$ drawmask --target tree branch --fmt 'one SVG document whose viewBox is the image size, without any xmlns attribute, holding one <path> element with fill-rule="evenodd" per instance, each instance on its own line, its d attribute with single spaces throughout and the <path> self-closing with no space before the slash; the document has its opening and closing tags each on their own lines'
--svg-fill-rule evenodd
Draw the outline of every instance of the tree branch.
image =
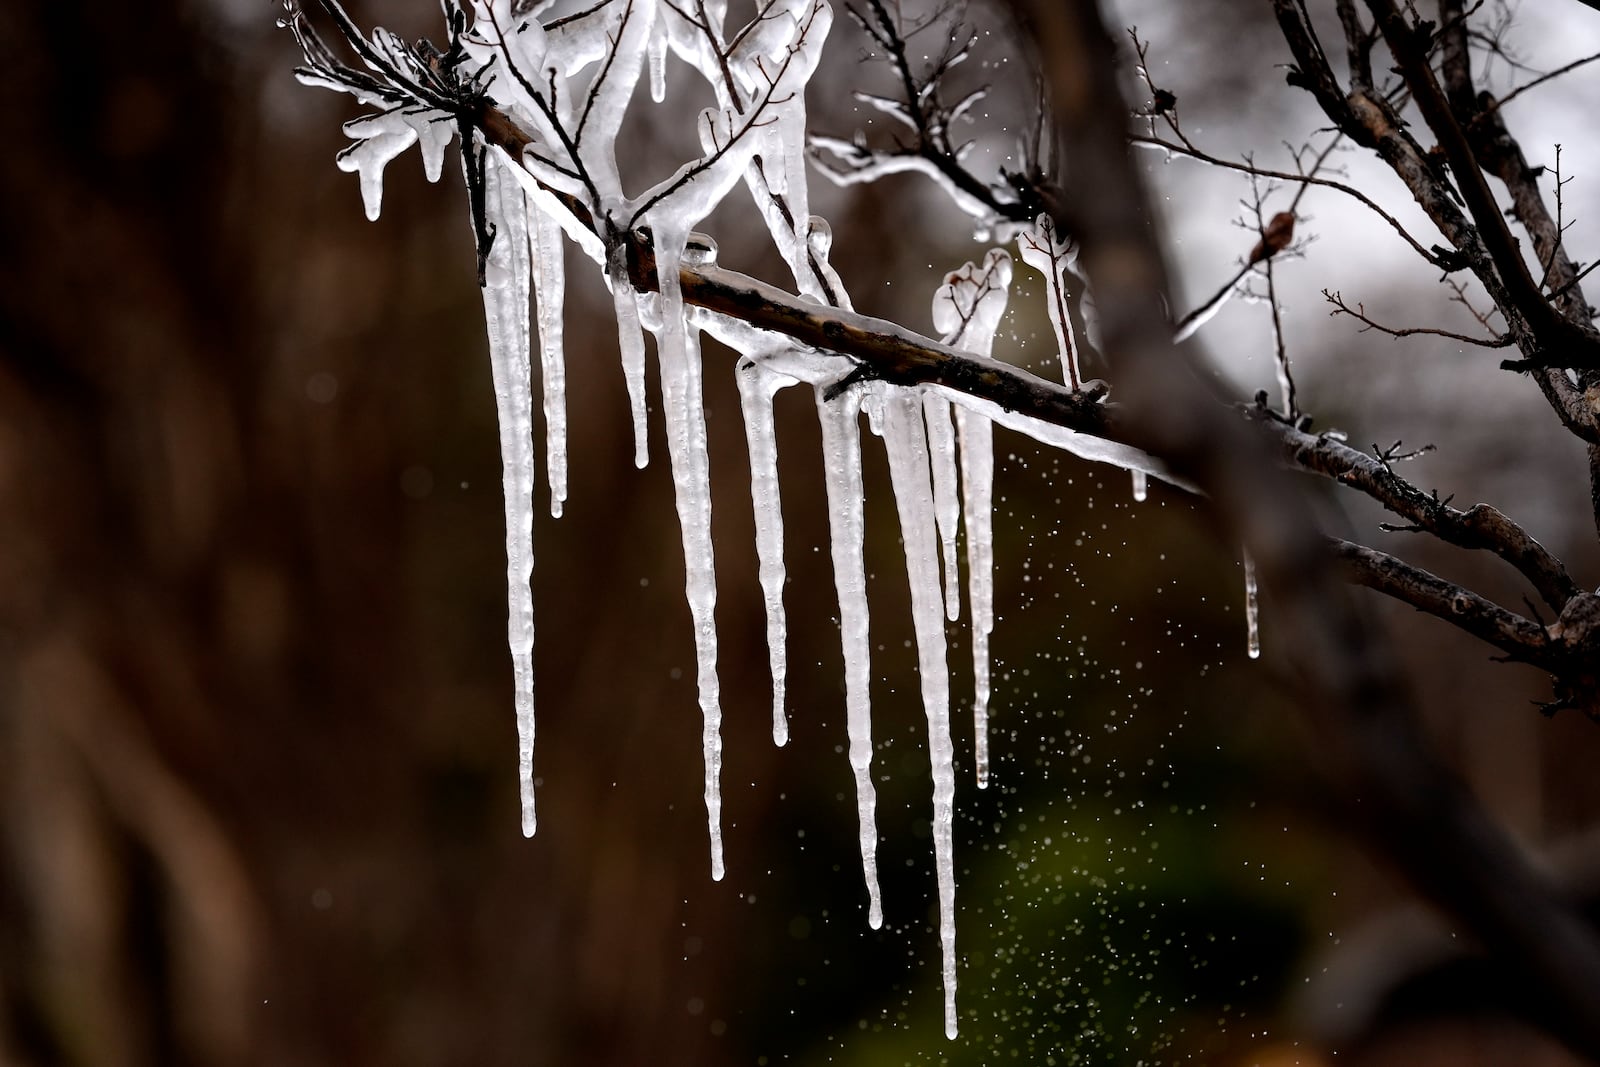
<svg viewBox="0 0 1600 1067">
<path fill-rule="evenodd" d="M 1510 658 L 1536 665 L 1555 673 L 1564 667 L 1543 627 L 1480 596 L 1384 552 L 1344 540 L 1330 539 L 1330 548 L 1343 565 L 1348 580 L 1401 601 L 1438 618 L 1504 651 Z"/>
<path fill-rule="evenodd" d="M 1055 117 L 1070 164 L 1067 203 L 1084 209 L 1058 221 L 1079 239 L 1101 317 L 1103 349 L 1113 363 L 1134 439 L 1208 491 L 1218 523 L 1249 550 L 1290 636 L 1283 647 L 1307 684 L 1305 706 L 1325 742 L 1321 748 L 1345 795 L 1360 800 L 1349 810 L 1391 860 L 1529 978 L 1559 1011 L 1565 1039 L 1591 1056 L 1600 1055 L 1600 947 L 1593 930 L 1425 745 L 1391 651 L 1324 567 L 1326 547 L 1305 501 L 1272 465 L 1242 425 L 1216 404 L 1183 350 L 1175 348 L 1162 310 L 1166 274 L 1139 173 L 1129 156 L 1111 43 L 1094 2 L 1018 1 L 1050 76 Z"/>
<path fill-rule="evenodd" d="M 1290 462 L 1298 468 L 1317 473 L 1362 492 L 1419 529 L 1457 547 L 1489 551 L 1501 557 L 1522 573 L 1547 605 L 1558 611 L 1581 591 L 1559 559 L 1512 520 L 1490 505 L 1478 504 L 1462 511 L 1417 488 L 1376 458 L 1327 435 L 1312 434 L 1258 413 L 1255 420 L 1276 435 Z"/>
<path fill-rule="evenodd" d="M 1124 444 L 1137 445 L 1125 424 L 1120 405 L 1104 403 L 1103 391 L 1072 391 L 1013 365 L 964 353 L 888 321 L 804 301 L 762 281 L 721 267 L 682 265 L 679 278 L 686 303 L 733 317 L 820 350 L 836 352 L 864 364 L 872 377 L 902 385 L 938 384 L 1061 427 Z M 1395 514 L 1450 544 L 1496 553 L 1523 574 L 1545 602 L 1558 612 L 1579 589 L 1561 562 L 1512 520 L 1487 504 L 1460 511 L 1422 491 L 1375 458 L 1326 435 L 1314 435 L 1258 411 L 1251 419 L 1281 458 L 1302 470 L 1325 476 L 1367 494 Z M 516 157 L 531 139 L 502 112 L 486 105 L 478 119 L 484 136 Z M 623 235 L 630 244 L 631 283 L 642 291 L 659 288 L 649 245 L 635 234 Z M 554 193 L 581 222 L 594 227 L 586 207 L 574 197 Z"/>
<path fill-rule="evenodd" d="M 1474 94 L 1460 0 L 1441 0 L 1441 14 L 1446 23 L 1444 76 L 1451 87 L 1450 101 L 1475 157 L 1504 183 L 1511 197 L 1515 217 L 1532 239 L 1538 260 L 1547 265 L 1544 272 L 1555 310 L 1575 327 L 1587 329 L 1591 312 L 1579 284 L 1583 275 L 1566 252 L 1560 222 L 1551 216 L 1538 185 L 1539 170 L 1530 166 L 1520 146 L 1504 123 L 1503 113 L 1486 94 Z M 1585 393 L 1600 395 L 1600 369 L 1586 368 L 1575 387 L 1559 364 L 1545 367 L 1534 357 L 1512 367 L 1531 370 L 1544 396 L 1570 431 L 1588 443 L 1591 508 L 1596 528 L 1600 531 L 1600 412 Z"/>
</svg>

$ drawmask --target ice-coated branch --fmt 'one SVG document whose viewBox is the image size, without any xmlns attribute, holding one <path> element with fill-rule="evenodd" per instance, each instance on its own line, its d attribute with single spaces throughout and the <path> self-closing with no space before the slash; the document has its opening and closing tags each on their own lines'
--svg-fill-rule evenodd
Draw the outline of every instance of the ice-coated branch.
<svg viewBox="0 0 1600 1067">
<path fill-rule="evenodd" d="M 848 14 L 881 51 L 899 83 L 903 99 L 890 99 L 857 92 L 856 98 L 902 122 L 914 135 L 910 143 L 890 149 L 869 148 L 864 141 L 817 135 L 809 137 L 812 159 L 824 175 L 841 186 L 871 181 L 888 174 L 912 171 L 924 173 L 942 187 L 962 210 L 979 220 L 1000 219 L 1019 224 L 1032 223 L 1038 212 L 1038 205 L 1025 201 L 1022 190 L 986 183 L 966 168 L 962 161 L 966 146 L 953 145 L 950 129 L 988 92 L 985 88 L 969 92 L 952 105 L 943 104 L 938 93 L 945 75 L 968 56 L 973 43 L 959 24 L 950 28 L 948 48 L 922 72 L 915 70 L 907 51 L 907 32 L 883 0 L 866 0 L 865 6 L 847 5 Z M 914 30 L 926 28 L 945 14 L 943 8 Z"/>
<path fill-rule="evenodd" d="M 1129 436 L 1118 405 L 1105 403 L 1103 386 L 1077 392 L 1000 361 L 973 356 L 885 320 L 805 302 L 763 281 L 717 266 L 682 265 L 679 279 L 686 302 L 788 337 L 809 347 L 846 356 L 859 363 L 858 376 L 902 384 L 936 384 L 1049 424 L 1123 444 L 1137 444 Z M 1464 511 L 1442 503 L 1384 466 L 1379 460 L 1330 436 L 1308 433 L 1273 417 L 1253 417 L 1262 434 L 1289 464 L 1363 491 L 1406 520 L 1459 547 L 1492 551 L 1518 568 L 1550 606 L 1558 611 L 1579 589 L 1559 560 L 1507 516 L 1482 503 Z M 634 286 L 646 292 L 658 288 L 649 244 L 632 235 L 629 263 Z M 484 134 L 515 154 L 524 135 L 504 116 L 489 108 L 482 117 Z M 576 214 L 583 205 L 570 204 Z"/>
<path fill-rule="evenodd" d="M 804 301 L 776 287 L 716 265 L 684 263 L 679 270 L 683 302 L 737 319 L 815 350 L 848 357 L 856 367 L 851 380 L 875 379 L 899 385 L 935 385 L 1031 420 L 1123 446 L 1132 444 L 1115 404 L 1106 404 L 1103 384 L 1075 393 L 1002 362 L 973 356 L 886 321 Z M 1461 547 L 1485 549 L 1502 556 L 1524 573 L 1546 603 L 1559 611 L 1577 588 L 1558 561 L 1507 518 L 1484 504 L 1464 512 L 1444 505 L 1397 476 L 1377 460 L 1326 437 L 1313 437 L 1277 420 L 1260 419 L 1259 427 L 1293 465 L 1337 479 L 1369 494 L 1414 525 Z M 569 234 L 598 255 L 606 238 L 619 243 L 633 289 L 658 290 L 652 243 L 636 232 L 610 232 L 595 220 L 588 198 L 537 182 L 523 171 L 519 180 L 556 208 Z M 515 160 L 527 158 L 537 141 L 482 93 L 462 93 L 454 103 L 456 118 Z M 294 23 L 319 84 L 337 75 L 342 85 L 383 104 L 403 103 L 403 91 L 358 72 L 335 66 L 329 51 L 295 19 Z M 1563 254 L 1550 255 L 1553 282 L 1570 284 L 1576 273 Z M 1336 185 L 1313 175 L 1284 174 L 1283 180 Z M 375 55 L 377 62 L 394 69 L 393 62 Z M 402 85 L 410 82 L 395 68 Z M 431 151 L 443 151 L 436 138 Z"/>
<path fill-rule="evenodd" d="M 878 0 L 855 15 L 898 72 L 905 99 L 860 98 L 910 129 L 917 142 L 890 153 L 821 138 L 843 180 L 865 180 L 896 169 L 924 169 L 985 222 L 1020 222 L 1019 255 L 1043 272 L 1067 381 L 1065 387 L 988 357 L 1012 265 L 1001 249 L 947 276 L 933 303 L 937 341 L 892 322 L 855 313 L 827 259 L 830 231 L 808 213 L 803 165 L 804 93 L 832 15 L 823 0 L 771 0 L 725 45 L 721 5 L 679 0 L 616 0 L 543 26 L 510 0 L 475 0 L 471 34 L 463 5 L 449 6 L 450 51 L 376 32 L 366 41 L 334 0 L 322 1 L 370 73 L 343 66 L 292 11 L 308 82 L 349 91 L 380 112 L 353 121 L 341 166 L 360 172 L 369 215 L 378 213 L 383 166 L 417 140 L 432 178 L 452 132 L 460 135 L 489 318 L 506 465 L 510 640 L 516 656 L 527 825 L 531 831 L 531 415 L 528 288 L 538 288 L 547 409 L 560 407 L 561 230 L 609 272 L 640 443 L 644 438 L 642 326 L 655 331 L 698 661 L 714 876 L 720 875 L 720 737 L 709 486 L 698 337 L 703 329 L 739 348 L 752 456 L 773 676 L 775 736 L 784 736 L 782 549 L 770 397 L 803 362 L 823 420 L 864 868 L 873 923 L 882 915 L 876 883 L 865 593 L 859 571 L 859 468 L 856 404 L 869 411 L 886 442 L 904 536 L 936 783 L 934 802 L 948 1033 L 954 1034 L 953 775 L 942 611 L 958 614 L 956 523 L 967 523 L 979 785 L 986 781 L 987 633 L 992 621 L 991 420 L 1086 456 L 1203 491 L 1221 529 L 1244 546 L 1252 622 L 1256 579 L 1284 634 L 1282 659 L 1303 674 L 1334 773 L 1389 821 L 1369 829 L 1392 857 L 1491 944 L 1521 960 L 1553 999 L 1581 1019 L 1574 1044 L 1600 1050 L 1600 949 L 1423 745 L 1389 653 L 1338 582 L 1362 585 L 1432 615 L 1554 677 L 1556 701 L 1599 717 L 1600 604 L 1524 529 L 1487 504 L 1460 511 L 1395 474 L 1393 449 L 1368 454 L 1306 431 L 1293 396 L 1271 265 L 1292 240 L 1298 200 L 1311 185 L 1331 186 L 1368 204 L 1433 266 L 1474 272 L 1562 420 L 1590 445 L 1600 519 L 1600 421 L 1582 398 L 1600 368 L 1572 380 L 1555 368 L 1600 364 L 1576 271 L 1529 167 L 1493 109 L 1474 96 L 1464 42 L 1444 33 L 1441 74 L 1430 71 L 1432 48 L 1387 0 L 1368 2 L 1454 169 L 1486 167 L 1506 181 L 1519 222 L 1534 236 L 1542 278 L 1508 259 L 1509 229 L 1474 190 L 1464 214 L 1439 160 L 1424 152 L 1370 76 L 1376 41 L 1350 0 L 1339 0 L 1353 91 L 1340 88 L 1300 3 L 1278 0 L 1280 23 L 1297 61 L 1292 79 L 1312 90 L 1344 135 L 1388 160 L 1453 248 L 1426 248 L 1356 189 L 1318 175 L 1333 141 L 1296 175 L 1219 161 L 1194 146 L 1176 118 L 1176 96 L 1151 83 L 1144 145 L 1298 185 L 1294 204 L 1268 219 L 1257 187 L 1256 244 L 1239 276 L 1264 262 L 1283 382 L 1284 413 L 1219 403 L 1174 343 L 1161 264 L 1094 5 L 1027 0 L 1061 126 L 1050 144 L 1073 158 L 1062 182 L 1038 169 L 988 186 L 964 169 L 949 131 L 983 92 L 943 105 L 939 79 L 967 54 L 959 39 L 921 75 L 911 69 L 902 28 Z M 1383 552 L 1325 538 L 1281 466 L 1325 476 L 1376 499 L 1415 531 L 1505 558 L 1559 616 L 1549 627 Z M 613 143 L 642 70 L 662 100 L 668 50 L 697 68 L 718 98 L 698 121 L 702 153 L 634 200 L 624 194 Z M 718 265 L 713 245 L 690 234 L 743 178 L 794 276 L 797 294 Z M 1066 286 L 1063 268 L 1080 247 L 1118 393 L 1078 373 L 1085 285 Z M 585 97 L 570 100 L 565 78 L 593 65 Z M 560 447 L 552 415 L 552 483 Z"/>
</svg>

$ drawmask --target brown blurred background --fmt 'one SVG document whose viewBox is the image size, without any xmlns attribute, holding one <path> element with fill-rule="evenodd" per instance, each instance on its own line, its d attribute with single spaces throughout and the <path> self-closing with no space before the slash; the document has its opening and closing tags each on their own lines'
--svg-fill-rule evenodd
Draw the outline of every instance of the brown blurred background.
<svg viewBox="0 0 1600 1067">
<path fill-rule="evenodd" d="M 1432 957 L 1426 918 L 1395 910 L 1407 896 L 1323 821 L 1288 693 L 1273 684 L 1270 604 L 1264 665 L 1244 662 L 1239 567 L 1175 491 L 1133 505 L 1125 476 L 1000 435 L 994 789 L 978 794 L 964 758 L 957 800 L 961 1039 L 941 1036 L 926 763 L 902 565 L 881 451 L 867 444 L 884 931 L 865 927 L 815 420 L 799 392 L 779 396 L 789 568 L 791 745 L 774 749 L 741 426 L 727 353 L 706 353 L 720 593 L 728 879 L 709 880 L 689 621 L 658 411 L 652 414 L 654 465 L 634 471 L 613 325 L 596 281 L 577 260 L 568 317 L 573 473 L 565 518 L 536 521 L 539 836 L 519 836 L 494 410 L 460 172 L 429 188 L 412 154 L 391 167 L 381 222 L 362 219 L 355 180 L 331 165 L 355 104 L 293 83 L 294 52 L 269 3 L 217 0 L 166 5 L 6 5 L 0 206 L 0 1064 L 126 1066 L 191 1064 L 580 1064 L 1320 1062 L 1319 1040 L 1374 1062 L 1431 1062 L 1406 1041 L 1435 1041 L 1443 1062 L 1532 1062 L 1540 1042 L 1498 1018 L 1492 973 L 1434 974 L 1411 999 L 1383 997 Z M 1542 680 L 1437 625 L 1390 611 L 1441 738 L 1491 804 L 1534 846 L 1572 841 L 1600 811 L 1592 726 L 1535 715 Z M 1430 470 L 1463 497 L 1514 481 L 1577 576 L 1600 570 L 1565 444 L 1538 420 L 1449 427 L 1433 379 L 1349 374 L 1351 334 L 1328 334 L 1305 307 L 1307 404 L 1366 439 L 1454 433 L 1476 443 Z M 838 237 L 834 259 L 861 308 L 923 327 L 938 276 L 982 252 L 960 222 L 911 178 L 843 196 L 813 185 Z M 859 45 L 841 18 L 828 71 L 812 87 L 817 126 L 845 132 L 864 121 L 837 87 L 858 76 Z M 1275 53 L 1253 15 L 1216 0 L 1195 7 L 1216 48 L 1256 41 L 1266 71 Z M 1405 544 L 1415 559 L 1519 603 L 1516 587 L 1486 564 Z M 1036 360 L 1051 334 L 1032 308 L 1021 311 L 997 355 Z M 408 36 L 438 33 L 430 3 L 358 8 Z M 730 227 L 723 259 L 775 280 L 778 266 Z M 1229 115 L 1253 84 L 1227 77 L 1191 105 Z M 1213 242 L 1184 246 L 1201 263 L 1233 263 L 1225 198 Z M 950 628 L 954 695 L 971 693 L 964 623 Z M 639 124 L 640 167 L 677 135 Z M 1265 338 L 1248 307 L 1222 337 Z"/>
</svg>

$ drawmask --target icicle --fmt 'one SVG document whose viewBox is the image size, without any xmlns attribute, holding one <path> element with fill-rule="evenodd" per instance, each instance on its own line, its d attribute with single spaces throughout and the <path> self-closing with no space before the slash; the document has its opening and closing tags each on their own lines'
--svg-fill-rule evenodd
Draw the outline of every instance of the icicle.
<svg viewBox="0 0 1600 1067">
<path fill-rule="evenodd" d="M 648 463 L 648 430 L 645 393 L 645 351 L 636 297 L 628 274 L 625 244 L 619 243 L 609 256 L 610 276 L 615 315 L 617 319 L 620 355 L 630 406 L 634 438 L 634 459 L 636 467 L 643 469 Z"/>
<path fill-rule="evenodd" d="M 988 705 L 990 696 L 989 637 L 993 628 L 993 567 L 992 518 L 993 446 L 991 421 L 979 412 L 955 405 L 961 473 L 962 507 L 967 534 L 968 589 L 974 681 L 974 763 L 977 786 L 986 789 L 989 780 Z M 1006 306 L 1013 269 L 1011 258 L 1001 249 L 991 249 L 980 264 L 967 263 L 959 270 L 948 274 L 935 295 L 932 310 L 933 323 L 945 342 L 986 357 L 991 353 L 994 336 Z"/>
<path fill-rule="evenodd" d="M 650 80 L 650 89 L 652 101 L 658 104 L 664 102 L 666 90 L 666 58 L 670 43 L 670 34 L 665 26 L 659 26 L 648 50 L 648 57 Z"/>
<path fill-rule="evenodd" d="M 934 393 L 923 393 L 922 404 L 930 456 L 936 517 L 941 542 L 944 573 L 944 601 L 946 616 L 952 622 L 960 616 L 959 573 L 957 562 L 957 529 L 960 519 L 960 499 L 958 494 L 956 438 L 952 427 L 949 401 Z"/>
<path fill-rule="evenodd" d="M 967 536 L 968 593 L 974 677 L 974 706 L 975 772 L 978 788 L 987 788 L 989 780 L 988 705 L 990 694 L 989 639 L 994 623 L 994 602 L 992 520 L 993 446 L 991 422 L 978 413 L 958 407 L 954 409 L 959 435 L 964 518 Z"/>
<path fill-rule="evenodd" d="M 662 401 L 685 559 L 686 593 L 694 625 L 699 699 L 702 712 L 705 785 L 713 880 L 721 880 L 724 874 L 721 822 L 720 773 L 722 759 L 720 689 L 717 671 L 716 594 L 714 558 L 711 536 L 711 499 L 698 332 L 687 330 L 680 305 L 676 319 L 665 318 L 657 345 L 661 373 Z M 668 266 L 675 271 L 675 255 Z"/>
<path fill-rule="evenodd" d="M 740 359 L 736 369 L 751 467 L 751 487 L 760 578 L 766 612 L 768 649 L 773 693 L 773 738 L 778 747 L 787 744 L 788 730 L 785 712 L 786 667 L 786 619 L 783 600 L 785 573 L 783 553 L 783 523 L 780 501 L 775 430 L 772 401 L 782 381 L 751 359 Z"/>
<path fill-rule="evenodd" d="M 956 1037 L 953 824 L 954 785 L 953 750 L 949 726 L 949 693 L 944 626 L 939 607 L 938 547 L 934 502 L 928 474 L 927 442 L 916 394 L 895 390 L 882 397 L 884 438 L 902 531 L 919 657 L 922 696 L 928 724 L 928 739 L 934 789 L 933 833 L 940 907 L 940 932 L 945 1000 L 945 1029 L 948 1038 Z"/>
<path fill-rule="evenodd" d="M 547 433 L 547 462 L 551 516 L 560 517 L 567 494 L 567 427 L 563 315 L 565 290 L 564 245 L 560 223 L 535 210 L 532 214 L 533 283 L 537 299 L 537 321 L 540 346 L 543 404 Z"/>
<path fill-rule="evenodd" d="M 419 109 L 404 113 L 405 120 L 418 135 L 419 147 L 423 157 L 425 176 L 430 183 L 437 183 L 442 176 L 445 152 L 456 131 L 455 123 L 447 115 L 436 111 Z"/>
<path fill-rule="evenodd" d="M 505 504 L 508 595 L 508 640 L 513 660 L 523 834 L 532 836 L 536 828 L 532 766 L 534 740 L 532 554 L 534 448 L 532 436 L 531 348 L 529 329 L 530 268 L 526 209 L 521 191 L 495 162 L 484 169 L 486 211 L 494 239 L 486 264 L 483 294 L 500 434 Z"/>
<path fill-rule="evenodd" d="M 344 124 L 344 132 L 358 141 L 336 155 L 336 164 L 340 170 L 358 173 L 365 214 L 369 221 L 375 221 L 380 217 L 382 200 L 382 174 L 388 163 L 418 140 L 417 130 L 408 120 L 402 109 L 397 107 L 379 114 L 364 116 Z"/>
<path fill-rule="evenodd" d="M 1145 471 L 1136 469 L 1131 471 L 1132 489 L 1132 495 L 1135 502 L 1143 502 L 1147 499 L 1148 491 L 1148 477 Z"/>
<path fill-rule="evenodd" d="M 832 401 L 823 401 L 823 387 L 817 387 L 817 405 L 822 438 L 832 561 L 840 612 L 841 638 L 845 670 L 849 756 L 856 783 L 860 851 L 869 899 L 869 925 L 875 929 L 882 925 L 882 910 L 876 863 L 875 791 L 870 774 L 872 751 L 870 704 L 870 653 L 864 559 L 864 505 L 856 395 L 850 392 Z"/>
<path fill-rule="evenodd" d="M 1243 564 L 1245 580 L 1245 604 L 1247 628 L 1247 654 L 1252 660 L 1260 657 L 1258 591 L 1256 573 L 1253 558 L 1246 551 L 1243 555 Z"/>
</svg>

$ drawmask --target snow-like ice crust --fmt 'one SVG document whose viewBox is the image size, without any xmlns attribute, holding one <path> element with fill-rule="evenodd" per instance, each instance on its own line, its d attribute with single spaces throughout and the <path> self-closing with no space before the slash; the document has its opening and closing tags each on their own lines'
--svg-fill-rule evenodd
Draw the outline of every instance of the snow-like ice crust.
<svg viewBox="0 0 1600 1067">
<path fill-rule="evenodd" d="M 523 831 L 534 833 L 532 564 L 535 460 L 531 368 L 534 335 L 540 355 L 550 512 L 559 517 L 567 495 L 567 430 L 563 315 L 567 242 L 603 269 L 613 300 L 639 467 L 648 462 L 644 329 L 655 334 L 665 426 L 694 632 L 713 879 L 725 874 L 720 819 L 721 718 L 710 484 L 700 334 L 707 333 L 739 353 L 735 370 L 745 424 L 772 685 L 773 740 L 787 742 L 783 534 L 773 402 L 780 389 L 802 383 L 816 392 L 845 677 L 846 722 L 870 926 L 884 922 L 878 881 L 860 413 L 885 442 L 906 558 L 933 783 L 933 826 L 946 1034 L 956 1036 L 954 807 L 956 787 L 944 625 L 962 611 L 958 529 L 965 529 L 966 591 L 973 660 L 974 771 L 979 789 L 990 782 L 988 641 L 994 625 L 993 423 L 1133 474 L 1135 499 L 1143 499 L 1147 475 L 1178 481 L 1138 449 L 1046 424 L 941 386 L 901 387 L 878 381 L 841 388 L 855 361 L 684 303 L 679 270 L 713 271 L 716 243 L 696 231 L 740 184 L 751 196 L 802 298 L 849 312 L 852 302 L 829 257 L 833 237 L 826 221 L 808 213 L 805 93 L 834 17 L 828 0 L 764 0 L 749 27 L 725 33 L 726 0 L 685 8 L 658 0 L 613 0 L 555 16 L 552 5 L 469 0 L 465 72 L 530 138 L 519 158 L 480 139 L 461 147 L 469 186 L 481 166 L 482 216 L 474 220 L 483 264 L 483 295 L 500 432 L 505 500 L 509 643 L 513 662 Z M 307 83 L 347 91 L 378 111 L 345 124 L 355 143 L 338 156 L 339 167 L 357 173 L 366 214 L 379 217 L 384 167 L 413 143 L 420 143 L 428 179 L 438 180 L 445 146 L 460 130 L 454 117 L 414 90 L 424 73 L 397 38 L 379 30 L 363 58 L 374 72 L 389 62 L 403 76 L 348 86 L 314 63 L 298 75 Z M 628 196 L 616 162 L 616 140 L 646 70 L 651 100 L 662 104 L 675 87 L 668 58 L 676 57 L 707 82 L 717 103 L 695 119 L 701 153 L 635 196 Z M 946 345 L 988 359 L 1007 303 L 1014 262 L 1002 249 L 947 275 L 933 297 L 932 326 Z M 1064 298 L 1074 249 L 1043 217 L 1016 235 L 1021 259 L 1045 275 L 1049 312 L 1069 385 L 1083 382 Z M 853 143 L 811 137 L 810 145 L 842 161 L 824 172 L 841 183 L 869 180 L 895 169 L 931 169 L 917 157 L 874 157 Z M 636 292 L 628 234 L 652 252 L 658 293 Z M 1245 560 L 1251 656 L 1258 654 L 1253 566 Z M 903 123 L 912 121 L 903 103 L 862 94 L 861 101 Z M 953 187 L 955 201 L 988 227 L 987 208 Z"/>
</svg>

